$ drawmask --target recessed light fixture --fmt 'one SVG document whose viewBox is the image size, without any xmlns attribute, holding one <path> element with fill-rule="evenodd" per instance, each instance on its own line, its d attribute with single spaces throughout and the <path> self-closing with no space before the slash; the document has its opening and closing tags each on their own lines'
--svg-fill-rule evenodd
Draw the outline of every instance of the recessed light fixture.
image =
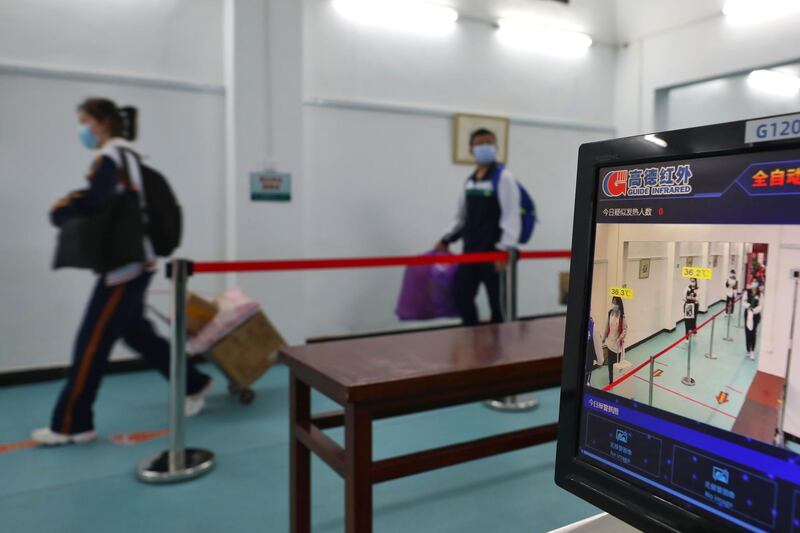
<svg viewBox="0 0 800 533">
<path fill-rule="evenodd" d="M 500 19 L 498 23 L 500 40 L 507 44 L 519 48 L 550 55 L 570 57 L 578 57 L 586 54 L 593 41 L 588 35 L 581 32 L 554 28 L 511 19 Z"/>
<path fill-rule="evenodd" d="M 338 12 L 345 17 L 358 23 L 391 29 L 428 34 L 446 34 L 453 30 L 459 15 L 457 11 L 449 7 L 413 0 L 334 0 L 333 5 Z"/>
<path fill-rule="evenodd" d="M 747 79 L 748 86 L 754 89 L 779 95 L 788 96 L 792 96 L 797 95 L 800 91 L 800 77 L 787 72 L 772 70 L 756 70 L 751 72 Z"/>
<path fill-rule="evenodd" d="M 730 21 L 739 24 L 747 24 L 776 18 L 787 13 L 800 10 L 800 3 L 796 0 L 727 0 L 723 8 L 723 12 Z"/>
</svg>

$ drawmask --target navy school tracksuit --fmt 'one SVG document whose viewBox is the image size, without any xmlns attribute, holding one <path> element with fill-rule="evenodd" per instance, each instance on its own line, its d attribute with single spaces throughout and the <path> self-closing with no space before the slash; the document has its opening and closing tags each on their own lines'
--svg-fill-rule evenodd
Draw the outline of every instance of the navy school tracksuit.
<svg viewBox="0 0 800 533">
<path fill-rule="evenodd" d="M 120 338 L 168 379 L 170 347 L 167 341 L 156 333 L 151 323 L 145 317 L 145 301 L 146 291 L 152 277 L 155 258 L 150 245 L 145 241 L 148 264 L 133 263 L 99 276 L 84 315 L 74 344 L 72 364 L 66 384 L 60 395 L 52 417 L 51 430 L 67 435 L 94 430 L 93 405 L 113 346 Z M 131 147 L 125 140 L 113 139 L 104 148 L 88 175 L 89 187 L 58 202 L 51 212 L 51 221 L 56 225 L 62 225 L 69 217 L 93 214 L 125 187 L 121 178 L 121 161 L 117 147 Z M 206 386 L 210 378 L 196 370 L 190 361 L 187 374 L 187 394 L 195 394 Z M 130 177 L 134 183 L 141 183 L 139 175 Z M 138 174 L 138 166 L 131 166 L 129 162 L 132 174 Z"/>
<path fill-rule="evenodd" d="M 480 180 L 474 173 L 467 179 L 463 193 L 459 197 L 456 225 L 441 241 L 447 244 L 463 239 L 463 253 L 492 252 L 512 248 L 516 245 L 520 232 L 519 189 L 511 173 L 495 162 Z M 496 323 L 502 322 L 504 317 L 500 294 L 500 278 L 493 263 L 459 264 L 455 277 L 455 300 L 464 325 L 476 325 L 479 320 L 475 299 L 481 284 L 486 287 L 491 311 L 491 322 Z M 493 176 L 499 172 L 496 191 L 492 180 Z"/>
</svg>

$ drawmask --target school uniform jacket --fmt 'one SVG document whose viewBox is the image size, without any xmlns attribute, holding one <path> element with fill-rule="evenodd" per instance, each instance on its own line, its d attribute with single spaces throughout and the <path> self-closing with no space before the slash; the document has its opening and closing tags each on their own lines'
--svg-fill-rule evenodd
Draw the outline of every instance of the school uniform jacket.
<svg viewBox="0 0 800 533">
<path fill-rule="evenodd" d="M 505 167 L 500 174 L 496 192 L 491 177 L 495 169 L 495 162 L 482 179 L 477 179 L 474 172 L 465 183 L 463 193 L 459 195 L 457 212 L 455 225 L 441 241 L 447 244 L 463 239 L 465 253 L 507 250 L 517 246 L 521 229 L 519 188 L 511 172 Z"/>
<path fill-rule="evenodd" d="M 84 189 L 73 192 L 56 203 L 50 211 L 51 222 L 59 227 L 72 217 L 89 216 L 101 210 L 116 194 L 120 194 L 129 186 L 123 172 L 123 163 L 121 149 L 135 151 L 132 144 L 122 138 L 113 138 L 106 143 L 93 163 L 87 176 L 88 186 Z M 122 284 L 136 278 L 145 271 L 155 271 L 156 256 L 149 239 L 144 236 L 145 261 L 130 263 L 105 274 L 106 284 L 110 286 Z M 129 179 L 132 186 L 141 192 L 141 175 L 139 167 L 134 157 L 129 152 L 126 156 L 130 174 Z"/>
</svg>

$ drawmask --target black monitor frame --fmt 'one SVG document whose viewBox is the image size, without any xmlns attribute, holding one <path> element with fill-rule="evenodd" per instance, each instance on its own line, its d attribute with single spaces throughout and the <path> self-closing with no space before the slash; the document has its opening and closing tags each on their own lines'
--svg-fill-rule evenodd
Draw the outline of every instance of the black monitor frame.
<svg viewBox="0 0 800 533">
<path fill-rule="evenodd" d="M 595 235 L 594 231 L 598 189 L 599 169 L 606 167 L 643 164 L 679 159 L 769 151 L 800 147 L 800 139 L 773 141 L 754 144 L 745 142 L 746 120 L 716 125 L 657 133 L 657 137 L 668 144 L 663 148 L 645 139 L 645 135 L 583 144 L 579 151 L 567 317 L 564 353 L 556 470 L 555 480 L 558 485 L 624 521 L 644 531 L 681 532 L 738 529 L 719 518 L 693 513 L 581 459 L 579 455 L 580 418 L 584 385 L 584 363 L 587 340 L 586 332 L 591 293 L 591 282 Z"/>
</svg>

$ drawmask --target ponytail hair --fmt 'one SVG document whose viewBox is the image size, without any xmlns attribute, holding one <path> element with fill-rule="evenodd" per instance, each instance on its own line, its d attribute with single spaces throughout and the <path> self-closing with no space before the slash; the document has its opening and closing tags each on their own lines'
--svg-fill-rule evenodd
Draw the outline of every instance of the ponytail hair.
<svg viewBox="0 0 800 533">
<path fill-rule="evenodd" d="M 119 109 L 122 125 L 121 137 L 130 141 L 134 141 L 137 137 L 138 131 L 138 110 L 132 106 L 126 106 Z"/>
<path fill-rule="evenodd" d="M 135 107 L 127 106 L 120 108 L 110 99 L 102 98 L 88 98 L 83 103 L 78 106 L 78 110 L 83 112 L 90 116 L 99 122 L 106 124 L 112 137 L 120 137 L 127 140 L 132 141 L 136 139 L 138 131 L 138 111 Z"/>
</svg>

